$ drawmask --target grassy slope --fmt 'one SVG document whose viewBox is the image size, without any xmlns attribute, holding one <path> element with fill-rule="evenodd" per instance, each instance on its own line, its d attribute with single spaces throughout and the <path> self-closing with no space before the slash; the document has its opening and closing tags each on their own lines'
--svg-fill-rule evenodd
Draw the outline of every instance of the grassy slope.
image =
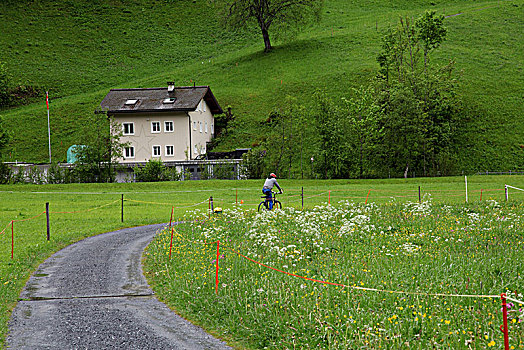
<svg viewBox="0 0 524 350">
<path fill-rule="evenodd" d="M 468 152 L 463 152 L 466 168 L 513 169 L 524 166 L 524 153 L 520 147 L 524 134 L 522 96 L 524 81 L 522 70 L 524 25 L 521 20 L 524 9 L 524 1 L 432 1 L 357 1 L 327 0 L 322 22 L 298 36 L 295 40 L 278 44 L 271 54 L 261 53 L 262 43 L 257 33 L 227 33 L 218 26 L 206 1 L 172 1 L 137 0 L 125 5 L 119 1 L 104 1 L 102 5 L 45 0 L 26 4 L 3 5 L 0 44 L 7 49 L 0 58 L 6 61 L 11 72 L 23 83 L 30 82 L 44 87 L 51 92 L 52 144 L 55 160 L 65 160 L 67 147 L 80 141 L 81 119 L 93 111 L 110 88 L 164 86 L 166 81 L 173 79 L 181 85 L 190 84 L 191 80 L 211 86 L 222 106 L 231 105 L 238 119 L 235 129 L 219 148 L 249 147 L 257 138 L 257 121 L 265 119 L 271 111 L 282 108 L 289 94 L 306 102 L 318 87 L 324 88 L 335 98 L 346 95 L 350 87 L 365 84 L 377 69 L 375 58 L 380 48 L 381 32 L 396 21 L 399 15 L 417 15 L 426 9 L 434 9 L 443 14 L 463 14 L 448 18 L 449 37 L 439 52 L 438 60 L 456 59 L 458 68 L 464 70 L 464 100 L 468 106 L 478 106 L 480 117 L 474 125 L 466 143 Z M 13 127 L 15 137 L 9 160 L 44 161 L 47 157 L 46 106 L 42 102 L 2 113 Z"/>
</svg>

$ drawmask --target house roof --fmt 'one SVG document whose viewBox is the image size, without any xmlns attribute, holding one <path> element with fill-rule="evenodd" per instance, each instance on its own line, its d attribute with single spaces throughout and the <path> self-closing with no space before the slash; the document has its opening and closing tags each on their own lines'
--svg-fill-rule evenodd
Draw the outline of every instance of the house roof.
<svg viewBox="0 0 524 350">
<path fill-rule="evenodd" d="M 191 111 L 195 111 L 201 99 L 204 99 L 213 114 L 219 114 L 224 113 L 208 86 L 195 86 L 193 87 L 175 87 L 173 91 L 168 91 L 168 87 L 155 88 L 111 89 L 100 104 L 102 110 L 109 115 L 120 113 L 145 113 Z M 166 103 L 169 98 L 172 101 Z"/>
</svg>

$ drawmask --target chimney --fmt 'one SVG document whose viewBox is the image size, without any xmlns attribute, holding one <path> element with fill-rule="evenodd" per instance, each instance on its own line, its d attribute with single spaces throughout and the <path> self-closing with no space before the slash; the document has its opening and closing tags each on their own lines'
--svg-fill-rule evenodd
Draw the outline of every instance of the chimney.
<svg viewBox="0 0 524 350">
<path fill-rule="evenodd" d="M 175 83 L 173 82 L 167 82 L 168 87 L 168 91 L 169 93 L 173 93 L 175 88 Z"/>
</svg>

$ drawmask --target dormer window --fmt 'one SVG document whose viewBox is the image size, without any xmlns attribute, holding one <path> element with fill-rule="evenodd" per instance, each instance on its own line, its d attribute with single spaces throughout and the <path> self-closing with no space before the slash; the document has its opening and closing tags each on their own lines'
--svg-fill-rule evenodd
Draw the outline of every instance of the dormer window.
<svg viewBox="0 0 524 350">
<path fill-rule="evenodd" d="M 135 105 L 138 101 L 138 99 L 127 99 L 125 103 L 126 106 L 130 106 Z"/>
</svg>

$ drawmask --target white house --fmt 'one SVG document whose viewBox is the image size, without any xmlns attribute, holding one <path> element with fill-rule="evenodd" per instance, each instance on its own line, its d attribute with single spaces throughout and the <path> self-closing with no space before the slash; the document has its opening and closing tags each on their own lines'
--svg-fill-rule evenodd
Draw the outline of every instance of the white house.
<svg viewBox="0 0 524 350">
<path fill-rule="evenodd" d="M 128 142 L 129 146 L 124 149 L 123 158 L 118 161 L 125 164 L 134 164 L 146 162 L 150 159 L 159 159 L 165 162 L 190 161 L 202 154 L 206 154 L 206 145 L 214 136 L 214 115 L 223 113 L 209 86 L 175 87 L 174 83 L 168 82 L 168 87 L 151 88 L 111 89 L 101 103 L 101 108 L 121 126 L 123 133 L 122 142 Z"/>
</svg>

